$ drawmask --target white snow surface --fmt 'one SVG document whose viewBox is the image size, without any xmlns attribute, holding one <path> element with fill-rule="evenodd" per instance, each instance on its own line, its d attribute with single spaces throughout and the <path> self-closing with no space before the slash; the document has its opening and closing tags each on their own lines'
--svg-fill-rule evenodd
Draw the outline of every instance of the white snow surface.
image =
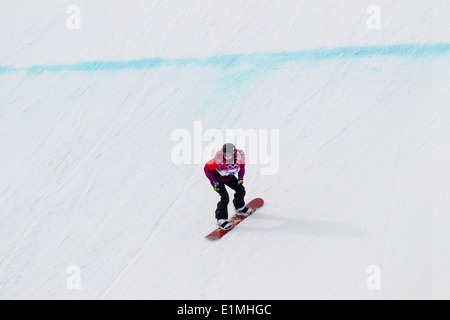
<svg viewBox="0 0 450 320">
<path fill-rule="evenodd" d="M 349 55 L 271 60 L 277 53 L 333 48 L 450 43 L 450 1 L 324 0 L 143 1 L 95 1 L 8 0 L 0 2 L 0 299 L 450 299 L 450 241 L 449 192 L 450 53 Z M 266 205 L 219 241 L 210 241 L 203 237 L 215 228 L 214 210 L 218 199 L 203 172 L 203 164 L 174 164 L 172 132 L 182 128 L 192 133 L 196 120 L 206 129 L 279 130 L 279 169 L 275 174 L 261 175 L 262 163 L 248 164 L 244 182 L 247 200 L 262 196 Z M 172 63 L 149 67 L 97 68 L 92 61 L 123 61 L 159 57 Z M 81 30 L 69 30 L 66 25 L 68 5 L 80 7 Z M 367 7 L 376 4 L 381 10 L 381 29 L 369 30 Z M 69 289 L 70 266 L 79 267 L 80 289 Z M 370 288 L 373 266 L 379 270 L 380 288 Z M 45 69 L 33 73 L 33 66 L 62 65 L 62 70 Z M 84 70 L 69 67 L 85 61 Z M 10 67 L 15 70 L 2 72 L 1 67 Z M 228 64 L 231 55 L 238 57 Z"/>
</svg>

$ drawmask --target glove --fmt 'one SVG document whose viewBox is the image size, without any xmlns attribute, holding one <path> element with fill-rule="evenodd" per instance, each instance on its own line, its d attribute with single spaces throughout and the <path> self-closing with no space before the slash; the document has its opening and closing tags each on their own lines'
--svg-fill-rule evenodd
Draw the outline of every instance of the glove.
<svg viewBox="0 0 450 320">
<path fill-rule="evenodd" d="M 212 185 L 214 190 L 217 192 L 219 192 L 219 190 L 220 184 L 216 181 L 212 182 L 211 181 L 211 185 Z"/>
<path fill-rule="evenodd" d="M 238 186 L 242 185 L 243 184 L 243 180 L 241 179 L 242 180 L 238 180 Z"/>
</svg>

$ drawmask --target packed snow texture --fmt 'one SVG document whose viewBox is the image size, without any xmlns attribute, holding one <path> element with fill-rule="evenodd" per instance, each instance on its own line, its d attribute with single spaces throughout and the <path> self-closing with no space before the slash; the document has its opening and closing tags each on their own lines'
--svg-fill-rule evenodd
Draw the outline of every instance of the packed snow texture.
<svg viewBox="0 0 450 320">
<path fill-rule="evenodd" d="M 450 141 L 449 137 L 450 99 L 449 1 L 325 0 L 143 1 L 80 1 L 8 0 L 0 3 L 0 254 L 0 299 L 387 299 L 450 298 L 450 220 L 448 212 Z M 203 163 L 177 164 L 172 154 L 178 143 L 172 135 L 181 129 L 193 135 L 195 124 L 224 134 L 229 129 L 278 131 L 278 169 L 271 174 L 260 174 L 265 163 L 248 163 L 245 176 L 246 200 L 262 196 L 266 205 L 218 242 L 203 238 L 215 228 L 214 210 L 219 199 L 203 173 Z M 69 29 L 72 4 L 80 8 L 80 29 Z M 380 9 L 380 28 L 369 28 L 374 5 Z M 417 52 L 402 51 L 396 45 L 408 45 Z M 201 140 L 202 149 L 211 142 Z M 74 276 L 80 287 L 73 287 Z"/>
</svg>

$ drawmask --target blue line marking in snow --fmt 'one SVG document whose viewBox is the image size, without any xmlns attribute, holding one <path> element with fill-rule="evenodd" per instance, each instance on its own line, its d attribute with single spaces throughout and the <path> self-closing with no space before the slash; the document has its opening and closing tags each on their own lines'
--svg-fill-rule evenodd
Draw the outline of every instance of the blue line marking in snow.
<svg viewBox="0 0 450 320">
<path fill-rule="evenodd" d="M 407 44 L 368 46 L 349 46 L 329 48 L 323 48 L 290 52 L 238 54 L 220 55 L 205 57 L 166 58 L 160 57 L 137 59 L 133 60 L 89 61 L 66 64 L 43 65 L 34 65 L 26 67 L 22 67 L 0 66 L 0 75 L 13 72 L 26 72 L 34 74 L 45 71 L 50 72 L 74 71 L 81 72 L 88 72 L 106 70 L 117 71 L 125 69 L 147 69 L 164 66 L 200 66 L 215 65 L 223 67 L 231 66 L 239 63 L 260 64 L 277 64 L 285 62 L 303 60 L 321 60 L 335 58 L 359 58 L 375 56 L 399 56 L 417 58 L 432 55 L 440 55 L 450 52 L 450 43 L 437 43 L 433 44 Z"/>
</svg>

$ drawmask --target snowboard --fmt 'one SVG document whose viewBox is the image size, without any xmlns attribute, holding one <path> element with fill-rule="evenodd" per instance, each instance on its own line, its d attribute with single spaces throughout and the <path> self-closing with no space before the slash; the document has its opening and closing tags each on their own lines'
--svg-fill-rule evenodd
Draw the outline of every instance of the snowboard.
<svg viewBox="0 0 450 320">
<path fill-rule="evenodd" d="M 219 239 L 226 235 L 229 232 L 235 228 L 235 227 L 249 216 L 251 215 L 258 209 L 264 205 L 264 200 L 260 198 L 256 198 L 246 204 L 247 207 L 251 207 L 252 211 L 250 215 L 246 216 L 240 216 L 236 214 L 229 220 L 232 224 L 232 225 L 231 229 L 227 230 L 223 230 L 219 228 L 218 228 L 205 237 L 205 238 L 210 239 Z"/>
</svg>

